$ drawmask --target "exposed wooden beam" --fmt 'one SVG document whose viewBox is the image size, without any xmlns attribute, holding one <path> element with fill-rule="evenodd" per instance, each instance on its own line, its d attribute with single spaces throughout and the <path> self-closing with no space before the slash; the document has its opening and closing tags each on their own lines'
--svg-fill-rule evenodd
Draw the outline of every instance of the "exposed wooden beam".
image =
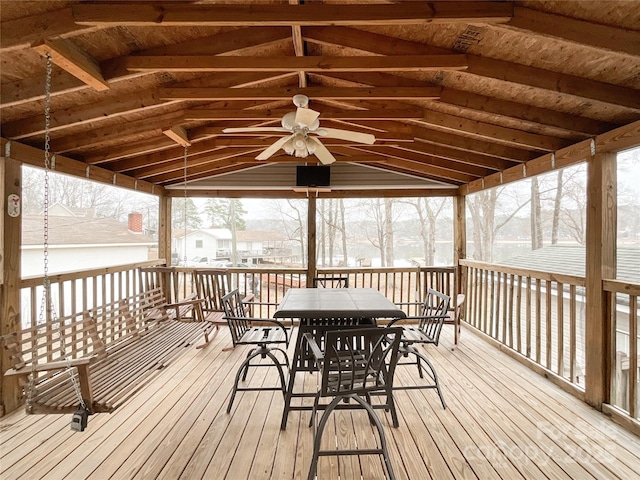
<svg viewBox="0 0 640 480">
<path fill-rule="evenodd" d="M 256 27 L 252 28 L 244 28 L 161 47 L 151 48 L 138 53 L 142 55 L 174 55 L 178 54 L 201 55 L 231 55 L 256 53 L 258 49 L 281 42 L 289 36 L 289 29 L 277 27 Z M 44 98 L 44 76 L 0 84 L 0 107 L 11 106 Z M 123 81 L 131 78 L 155 73 L 130 72 L 125 66 L 128 56 L 121 56 L 106 60 L 100 63 L 100 68 L 106 81 L 113 83 Z M 68 93 L 87 87 L 84 83 L 63 71 L 55 70 L 53 74 L 52 87 L 52 96 Z"/>
<path fill-rule="evenodd" d="M 457 188 L 397 188 L 381 189 L 354 189 L 344 190 L 332 189 L 331 192 L 320 192 L 317 198 L 395 198 L 418 197 L 450 197 L 456 195 Z M 232 189 L 213 189 L 187 191 L 187 197 L 212 198 L 250 198 L 303 199 L 307 198 L 307 194 L 282 189 L 274 190 L 265 189 L 252 191 Z M 185 195 L 180 190 L 172 189 L 167 189 L 169 197 L 182 197 Z"/>
<path fill-rule="evenodd" d="M 195 56 L 184 55 L 174 56 L 132 56 L 127 59 L 127 69 L 134 71 L 204 72 L 279 72 L 283 71 L 298 72 L 321 72 L 325 71 L 346 72 L 367 72 L 371 71 L 390 72 L 410 72 L 452 70 L 462 70 L 467 68 L 466 56 L 458 53 L 453 55 L 420 55 L 398 56 L 310 56 L 300 57 L 286 56 L 282 57 L 246 56 L 239 57 Z"/>
<path fill-rule="evenodd" d="M 414 137 L 420 141 L 449 147 L 464 151 L 480 153 L 507 160 L 517 162 L 526 162 L 536 157 L 535 153 L 525 149 L 494 143 L 488 140 L 473 137 L 465 135 L 464 132 L 443 131 L 434 129 L 424 125 L 415 125 L 413 131 Z"/>
<path fill-rule="evenodd" d="M 352 146 L 350 147 L 333 147 L 332 153 L 342 153 L 351 152 L 361 157 L 363 153 L 369 153 L 373 159 L 376 154 L 390 163 L 392 163 L 396 160 L 408 160 L 423 164 L 428 164 L 437 167 L 468 175 L 476 178 L 488 175 L 495 170 L 471 165 L 425 153 L 399 149 L 391 147 L 378 148 L 375 150 L 371 150 L 365 146 Z M 362 162 L 367 160 L 358 160 Z"/>
<path fill-rule="evenodd" d="M 404 109 L 396 109 L 356 110 L 343 110 L 321 106 L 316 108 L 321 112 L 321 119 L 341 119 L 345 120 L 362 119 L 374 120 L 397 119 L 422 119 L 425 114 L 423 109 L 410 106 Z M 274 119 L 279 120 L 286 114 L 295 110 L 292 109 L 246 110 L 231 110 L 227 109 L 190 109 L 185 111 L 183 116 L 185 120 L 267 120 Z"/>
<path fill-rule="evenodd" d="M 548 136 L 534 134 L 521 130 L 499 126 L 439 112 L 430 111 L 424 120 L 415 121 L 443 129 L 455 131 L 462 131 L 475 136 L 495 141 L 509 145 L 513 145 L 533 150 L 552 151 L 566 146 L 568 142 L 566 140 Z"/>
<path fill-rule="evenodd" d="M 377 4 L 366 5 L 324 4 L 311 3 L 300 5 L 274 4 L 228 5 L 136 4 L 131 5 L 109 4 L 77 4 L 72 6 L 75 22 L 80 25 L 117 26 L 249 26 L 270 25 L 289 26 L 293 24 L 300 25 L 392 25 L 464 22 L 505 22 L 511 20 L 513 8 L 510 2 L 470 1 L 437 1 L 426 3 L 409 2 L 402 4 L 383 5 Z"/>
<path fill-rule="evenodd" d="M 173 140 L 180 145 L 184 147 L 192 146 L 190 141 L 189 141 L 187 133 L 185 129 L 181 126 L 174 126 L 169 129 L 162 131 L 166 136 Z"/>
<path fill-rule="evenodd" d="M 451 54 L 455 53 L 454 51 L 394 37 L 342 26 L 320 27 L 309 26 L 302 29 L 303 37 L 307 41 L 322 45 L 334 46 L 338 45 L 366 52 L 375 53 L 379 55 L 428 55 Z"/>
<path fill-rule="evenodd" d="M 460 188 L 459 193 L 465 195 L 477 192 L 486 189 L 510 183 L 535 175 L 548 172 L 586 161 L 591 155 L 593 148 L 598 153 L 617 152 L 640 144 L 640 120 L 626 125 L 597 136 L 593 139 L 585 140 L 550 153 L 542 155 L 525 163 L 471 182 Z"/>
<path fill-rule="evenodd" d="M 57 130 L 99 121 L 116 116 L 129 114 L 142 111 L 150 113 L 152 108 L 162 108 L 172 103 L 158 97 L 158 89 L 150 88 L 127 96 L 117 95 L 110 96 L 99 102 L 87 105 L 76 106 L 57 112 L 52 118 L 50 131 Z M 2 124 L 3 135 L 15 139 L 19 139 L 44 133 L 44 114 Z M 292 74 L 276 75 L 268 75 L 264 73 L 217 74 L 214 79 L 208 79 L 207 83 L 214 81 L 219 85 L 236 86 L 255 85 L 264 81 L 279 78 L 285 78 Z M 197 80 L 183 83 L 184 86 L 199 85 L 201 81 Z"/>
<path fill-rule="evenodd" d="M 514 166 L 517 162 L 510 161 L 484 154 L 484 153 L 466 151 L 442 145 L 430 144 L 419 142 L 415 142 L 412 144 L 397 145 L 398 152 L 407 151 L 435 156 L 450 161 L 480 167 L 487 171 L 486 175 L 491 171 L 502 170 Z"/>
<path fill-rule="evenodd" d="M 545 108 L 541 108 L 517 102 L 498 99 L 460 90 L 444 88 L 441 97 L 442 102 L 491 114 L 503 116 L 564 130 L 573 133 L 596 135 L 616 126 L 575 115 L 570 115 Z"/>
<path fill-rule="evenodd" d="M 159 130 L 164 130 L 174 125 L 181 123 L 182 117 L 182 111 L 172 111 L 158 115 L 151 115 L 143 119 L 135 121 L 122 122 L 104 127 L 93 128 L 84 132 L 80 135 L 74 133 L 62 136 L 58 135 L 53 135 L 50 143 L 51 151 L 57 153 L 62 153 L 79 150 L 84 151 L 90 148 L 95 149 L 103 148 L 109 144 L 115 144 L 119 142 L 128 142 L 130 137 L 146 134 L 150 134 Z"/>
<path fill-rule="evenodd" d="M 410 88 L 355 88 L 311 87 L 304 89 L 296 87 L 285 87 L 281 88 L 162 88 L 157 91 L 160 99 L 175 100 L 256 100 L 264 99 L 269 100 L 289 100 L 294 95 L 299 93 L 304 94 L 314 99 L 357 99 L 361 98 L 378 99 L 435 99 L 440 97 L 441 87 Z"/>
<path fill-rule="evenodd" d="M 218 162 L 224 160 L 242 158 L 246 161 L 255 162 L 255 154 L 261 151 L 261 148 L 244 148 L 240 149 L 227 149 L 220 153 L 212 152 L 193 156 L 187 155 L 187 176 L 191 175 L 195 167 L 213 162 Z M 184 166 L 182 162 L 171 161 L 131 171 L 131 174 L 137 178 L 142 178 L 149 179 L 153 177 L 161 176 L 170 174 L 179 177 L 184 176 Z"/>
<path fill-rule="evenodd" d="M 634 89 L 591 80 L 571 75 L 480 56 L 467 54 L 469 68 L 462 73 L 476 74 L 487 77 L 551 91 L 623 106 L 637 110 L 640 109 L 640 97 Z M 326 27 L 322 29 L 304 29 L 305 39 L 309 41 L 315 41 L 338 46 L 345 46 L 376 54 L 393 54 L 389 50 L 393 48 L 382 41 L 374 41 L 370 33 L 343 27 Z M 425 53 L 425 45 L 417 42 L 402 41 L 397 47 L 404 55 L 418 55 Z"/>
<path fill-rule="evenodd" d="M 640 34 L 636 31 L 626 30 L 558 15 L 519 6 L 514 6 L 514 16 L 507 25 L 516 28 L 542 34 L 593 47 L 626 54 L 633 56 L 640 56 Z"/>
<path fill-rule="evenodd" d="M 640 110 L 640 97 L 636 89 L 609 84 L 571 75 L 552 71 L 479 56 L 468 55 L 469 68 L 465 72 L 504 81 L 515 83 L 606 103 L 617 105 L 636 110 Z"/>
<path fill-rule="evenodd" d="M 102 27 L 88 26 L 81 26 L 75 23 L 71 8 L 65 8 L 35 15 L 2 22 L 2 28 L 0 28 L 0 51 L 7 51 L 22 48 L 26 48 L 43 43 L 46 38 L 57 37 L 55 36 L 85 33 L 97 30 Z"/>
<path fill-rule="evenodd" d="M 52 169 L 58 172 L 72 175 L 76 177 L 84 178 L 98 182 L 153 194 L 162 195 L 164 190 L 163 188 L 154 184 L 96 166 L 90 166 L 82 162 L 60 155 L 56 155 Z M 44 155 L 43 150 L 17 142 L 1 138 L 4 153 L 8 152 L 8 156 L 22 162 L 39 168 L 43 166 L 43 161 Z"/>
<path fill-rule="evenodd" d="M 68 40 L 60 39 L 47 39 L 44 44 L 34 47 L 35 50 L 43 56 L 50 55 L 51 61 L 61 68 L 91 87 L 98 91 L 104 91 L 110 88 L 103 76 L 98 62 L 72 42 Z"/>
<path fill-rule="evenodd" d="M 306 54 L 305 43 L 302 34 L 300 25 L 291 25 L 291 33 L 294 49 L 295 55 L 298 57 L 304 57 Z M 307 76 L 305 71 L 301 71 L 297 73 L 299 78 L 298 86 L 301 88 L 306 88 L 308 85 Z M 300 5 L 300 0 L 289 0 L 289 5 Z"/>
</svg>

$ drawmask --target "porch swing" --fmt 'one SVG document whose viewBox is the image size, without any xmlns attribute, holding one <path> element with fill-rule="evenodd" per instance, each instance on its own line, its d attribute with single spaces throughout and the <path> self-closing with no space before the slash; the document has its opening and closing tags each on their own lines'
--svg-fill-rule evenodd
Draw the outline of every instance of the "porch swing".
<svg viewBox="0 0 640 480">
<path fill-rule="evenodd" d="M 12 366 L 4 375 L 17 377 L 20 384 L 24 389 L 26 414 L 72 414 L 71 427 L 73 431 L 84 431 L 90 414 L 105 412 L 112 412 L 128 400 L 174 359 L 203 336 L 208 343 L 213 325 L 203 321 L 200 299 L 168 304 L 159 290 L 138 292 L 83 311 L 59 316 L 54 305 L 48 268 L 49 226 L 49 172 L 51 168 L 49 144 L 52 58 L 47 54 L 46 68 L 44 182 L 44 270 L 41 308 L 35 325 L 0 338 Z M 150 315 L 150 311 L 163 312 L 159 315 Z M 187 312 L 194 315 L 186 319 Z"/>
</svg>

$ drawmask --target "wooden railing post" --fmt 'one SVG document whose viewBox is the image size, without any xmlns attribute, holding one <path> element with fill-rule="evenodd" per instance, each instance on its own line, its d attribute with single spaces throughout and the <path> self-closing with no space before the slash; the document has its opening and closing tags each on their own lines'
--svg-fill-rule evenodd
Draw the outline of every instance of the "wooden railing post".
<svg viewBox="0 0 640 480">
<path fill-rule="evenodd" d="M 158 257 L 166 259 L 166 265 L 171 267 L 171 229 L 172 207 L 172 198 L 168 196 L 161 196 L 159 200 L 159 215 L 158 238 Z"/>
<path fill-rule="evenodd" d="M 2 228 L 0 228 L 1 255 L 0 268 L 0 336 L 6 335 L 17 332 L 21 329 L 20 299 L 21 261 L 20 251 L 22 226 L 22 191 L 21 162 L 8 158 L 0 158 L 0 195 L 2 199 L 0 205 Z M 0 384 L 0 397 L 2 401 L 0 416 L 10 412 L 19 407 L 21 403 L 21 389 L 19 385 L 17 376 L 1 377 Z M 0 355 L 0 374 L 8 370 L 11 366 L 6 350 L 2 348 Z M 10 210 L 13 205 L 9 205 L 9 195 L 17 195 L 18 209 Z M 17 197 L 12 197 L 12 203 Z"/>
<path fill-rule="evenodd" d="M 616 274 L 617 183 L 616 174 L 616 153 L 597 153 L 588 160 L 587 186 L 586 287 L 585 362 L 585 401 L 600 410 L 603 403 L 610 401 L 610 389 L 611 367 L 613 362 L 611 320 L 609 313 L 608 297 L 603 289 L 603 279 L 614 279 Z"/>
<path fill-rule="evenodd" d="M 316 230 L 317 204 L 316 197 L 311 193 L 308 198 L 308 211 L 307 234 L 307 257 L 308 261 L 307 266 L 307 281 L 306 283 L 307 287 L 312 287 L 312 280 L 316 275 L 316 266 L 317 262 L 316 249 L 316 237 L 317 239 Z"/>
</svg>

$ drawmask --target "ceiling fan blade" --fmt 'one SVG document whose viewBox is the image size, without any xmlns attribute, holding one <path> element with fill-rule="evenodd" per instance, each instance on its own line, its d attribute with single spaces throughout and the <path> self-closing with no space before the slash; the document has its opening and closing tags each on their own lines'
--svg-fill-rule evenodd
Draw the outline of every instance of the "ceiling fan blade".
<svg viewBox="0 0 640 480">
<path fill-rule="evenodd" d="M 261 132 L 291 132 L 283 127 L 239 127 L 237 128 L 226 128 L 221 131 L 224 133 L 240 133 Z"/>
<path fill-rule="evenodd" d="M 295 120 L 296 126 L 301 124 L 308 127 L 312 125 L 316 120 L 319 117 L 320 113 L 308 108 L 302 108 L 298 107 L 296 113 Z"/>
<path fill-rule="evenodd" d="M 279 139 L 262 152 L 256 157 L 255 156 L 256 160 L 265 160 L 269 158 L 277 152 L 293 135 L 289 135 Z"/>
<path fill-rule="evenodd" d="M 338 129 L 328 128 L 323 128 L 316 130 L 315 133 L 323 137 L 339 139 L 360 143 L 372 145 L 375 141 L 375 136 L 371 134 L 351 131 Z"/>
<path fill-rule="evenodd" d="M 335 158 L 323 144 L 317 138 L 309 136 L 309 140 L 315 142 L 317 145 L 314 154 L 320 161 L 323 165 L 328 165 L 335 162 L 336 160 Z"/>
</svg>

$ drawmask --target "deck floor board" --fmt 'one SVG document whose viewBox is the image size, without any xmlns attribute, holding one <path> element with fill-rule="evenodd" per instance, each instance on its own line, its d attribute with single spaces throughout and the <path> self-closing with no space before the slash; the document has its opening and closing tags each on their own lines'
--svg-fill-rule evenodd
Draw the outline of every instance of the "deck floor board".
<svg viewBox="0 0 640 480">
<path fill-rule="evenodd" d="M 249 350 L 222 351 L 231 341 L 226 328 L 206 349 L 185 352 L 133 398 L 113 413 L 90 416 L 88 429 L 80 434 L 69 430 L 70 415 L 26 415 L 20 410 L 0 419 L 0 477 L 4 479 L 205 479 L 212 478 L 266 480 L 306 478 L 313 446 L 313 429 L 308 427 L 310 412 L 291 411 L 285 432 L 279 429 L 284 399 L 278 391 L 239 392 L 229 415 L 225 413 L 235 372 Z M 639 477 L 640 439 L 606 417 L 465 329 L 459 347 L 452 350 L 452 331 L 446 329 L 440 346 L 426 348 L 440 376 L 448 408 L 443 410 L 435 390 L 412 390 L 395 392 L 400 428 L 392 429 L 390 415 L 379 409 L 397 479 L 569 479 L 573 478 L 625 480 Z M 325 432 L 325 445 L 374 446 L 379 441 L 365 414 L 343 410 L 334 415 Z M 379 456 L 343 458 L 327 457 L 319 461 L 318 478 L 381 478 L 386 471 Z M 249 379 L 252 384 L 278 385 L 275 369 L 250 370 Z M 296 390 L 316 391 L 318 375 L 306 373 L 298 376 Z M 412 385 L 420 381 L 412 367 L 398 367 L 396 382 Z"/>
</svg>

